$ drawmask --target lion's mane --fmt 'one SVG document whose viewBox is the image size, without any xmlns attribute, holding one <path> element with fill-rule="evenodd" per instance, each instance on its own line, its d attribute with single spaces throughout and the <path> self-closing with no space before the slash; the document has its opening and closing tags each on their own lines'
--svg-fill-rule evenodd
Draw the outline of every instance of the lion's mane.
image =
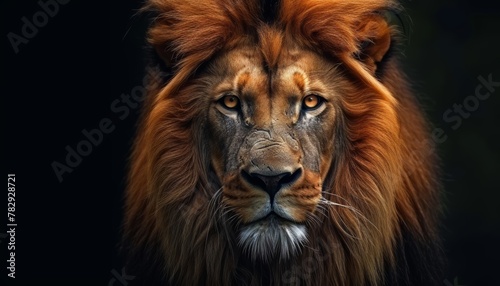
<svg viewBox="0 0 500 286">
<path fill-rule="evenodd" d="M 338 196 L 346 200 L 338 202 L 351 206 L 368 219 L 362 220 L 351 210 L 331 206 L 323 223 L 311 232 L 307 244 L 297 256 L 289 260 L 271 262 L 267 265 L 251 263 L 239 250 L 226 218 L 217 211 L 220 198 L 214 195 L 221 186 L 210 167 L 210 150 L 205 143 L 207 99 L 203 98 L 193 80 L 202 66 L 218 53 L 235 45 L 243 35 L 250 35 L 268 24 L 268 16 L 258 1 L 200 0 L 149 0 L 145 9 L 156 14 L 149 31 L 149 41 L 164 64 L 172 69 L 172 75 L 165 83 L 151 84 L 132 154 L 125 210 L 124 250 L 130 261 L 128 273 L 133 274 L 147 286 L 157 280 L 170 285 L 431 285 L 442 280 L 440 262 L 441 250 L 436 228 L 439 210 L 436 160 L 426 122 L 399 66 L 394 51 L 397 31 L 384 20 L 383 13 L 400 9 L 393 1 L 379 0 L 294 0 L 284 0 L 269 9 L 276 9 L 272 25 L 303 45 L 341 62 L 346 76 L 357 85 L 342 98 L 343 118 L 338 124 L 335 160 L 323 188 L 325 198 Z M 378 43 L 391 41 L 390 49 L 377 53 Z M 367 51 L 376 56 L 371 58 L 364 57 Z M 378 63 L 375 71 L 373 60 Z"/>
</svg>

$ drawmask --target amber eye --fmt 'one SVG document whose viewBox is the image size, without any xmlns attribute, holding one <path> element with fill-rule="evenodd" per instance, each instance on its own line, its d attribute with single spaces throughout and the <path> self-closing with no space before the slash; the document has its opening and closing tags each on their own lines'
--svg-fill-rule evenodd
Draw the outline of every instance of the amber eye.
<svg viewBox="0 0 500 286">
<path fill-rule="evenodd" d="M 303 100 L 303 108 L 306 109 L 310 109 L 308 110 L 314 109 L 320 106 L 323 102 L 323 98 L 313 94 L 309 94 L 311 95 L 307 95 Z"/>
<path fill-rule="evenodd" d="M 231 95 L 226 95 L 218 101 L 224 107 L 228 109 L 234 109 L 238 108 L 239 104 L 239 99 L 237 96 Z"/>
</svg>

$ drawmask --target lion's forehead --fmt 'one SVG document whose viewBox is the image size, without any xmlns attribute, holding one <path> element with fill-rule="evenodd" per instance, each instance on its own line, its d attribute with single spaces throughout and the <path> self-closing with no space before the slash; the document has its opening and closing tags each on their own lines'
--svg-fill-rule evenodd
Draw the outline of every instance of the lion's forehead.
<svg viewBox="0 0 500 286">
<path fill-rule="evenodd" d="M 219 77 L 220 81 L 213 92 L 213 96 L 216 97 L 223 93 L 232 93 L 238 96 L 247 103 L 255 105 L 262 109 L 278 108 L 280 112 L 288 108 L 293 108 L 293 103 L 297 103 L 303 96 L 309 93 L 324 93 L 323 97 L 329 97 L 332 90 L 327 86 L 328 78 L 317 75 L 326 74 L 324 64 L 318 64 L 319 61 L 314 54 L 308 53 L 300 57 L 295 56 L 296 51 L 283 55 L 275 69 L 271 70 L 267 67 L 261 55 L 258 51 L 250 49 L 232 51 L 225 56 L 222 66 L 226 68 L 223 75 Z"/>
</svg>

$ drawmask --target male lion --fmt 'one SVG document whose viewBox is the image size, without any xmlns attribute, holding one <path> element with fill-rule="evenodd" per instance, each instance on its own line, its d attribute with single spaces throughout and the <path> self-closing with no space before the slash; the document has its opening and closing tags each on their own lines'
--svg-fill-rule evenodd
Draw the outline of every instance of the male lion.
<svg viewBox="0 0 500 286">
<path fill-rule="evenodd" d="M 441 283 L 441 250 L 437 232 L 438 196 L 436 178 L 436 164 L 425 121 L 399 67 L 394 51 L 396 30 L 387 23 L 386 14 L 399 8 L 392 0 L 283 0 L 279 1 L 207 0 L 148 0 L 145 9 L 156 14 L 149 31 L 149 40 L 163 66 L 173 72 L 163 83 L 152 82 L 133 151 L 126 202 L 125 233 L 125 250 L 130 260 L 127 272 L 146 285 L 385 285 L 437 285 Z"/>
</svg>

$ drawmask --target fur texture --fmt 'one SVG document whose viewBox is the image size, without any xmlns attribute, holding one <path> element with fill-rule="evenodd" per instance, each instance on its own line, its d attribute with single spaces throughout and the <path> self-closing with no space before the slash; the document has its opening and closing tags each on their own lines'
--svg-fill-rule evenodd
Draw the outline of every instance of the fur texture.
<svg viewBox="0 0 500 286">
<path fill-rule="evenodd" d="M 294 285 L 440 285 L 442 280 L 441 248 L 437 232 L 439 208 L 436 160 L 425 120 L 392 51 L 397 31 L 387 23 L 383 13 L 400 9 L 393 1 L 377 0 L 342 1 L 338 0 L 281 0 L 274 7 L 276 12 L 270 13 L 257 1 L 201 0 L 149 0 L 144 9 L 157 14 L 149 31 L 149 41 L 162 60 L 174 73 L 168 81 L 151 87 L 133 150 L 126 201 L 124 251 L 129 258 L 129 272 L 137 276 L 134 282 L 145 285 Z M 324 122 L 333 134 L 319 143 L 325 155 L 318 150 L 319 188 L 311 188 L 309 195 L 319 194 L 313 208 L 293 211 L 292 220 L 301 223 L 288 228 L 274 229 L 261 240 L 244 229 L 240 234 L 236 231 L 247 218 L 241 206 L 231 200 L 238 191 L 231 192 L 228 168 L 221 162 L 230 156 L 219 149 L 234 134 L 220 132 L 212 126 L 216 120 L 208 111 L 214 103 L 206 93 L 207 86 L 229 70 L 233 51 L 248 51 L 261 60 L 263 74 L 278 74 L 285 62 L 293 62 L 293 52 L 311 54 L 311 65 L 333 67 L 327 77 L 327 90 L 335 89 L 339 95 L 327 101 L 332 105 L 330 118 Z M 271 252 L 274 241 L 288 240 L 291 248 L 261 260 L 260 253 Z M 312 79 L 295 72 L 293 79 L 298 89 L 306 89 Z M 252 247 L 259 248 L 257 258 L 247 253 Z M 250 84 L 254 78 L 238 77 L 242 84 Z M 304 167 L 304 180 L 311 176 Z M 226 121 L 228 116 L 216 115 Z"/>
</svg>

